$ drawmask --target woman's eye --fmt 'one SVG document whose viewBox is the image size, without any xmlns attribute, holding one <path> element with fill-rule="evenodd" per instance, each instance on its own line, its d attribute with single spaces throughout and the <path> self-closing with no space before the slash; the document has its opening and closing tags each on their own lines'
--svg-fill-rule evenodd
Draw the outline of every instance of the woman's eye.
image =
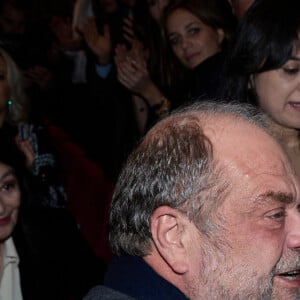
<svg viewBox="0 0 300 300">
<path fill-rule="evenodd" d="M 198 34 L 200 32 L 200 28 L 198 27 L 193 27 L 195 28 L 190 28 L 188 31 L 189 34 L 192 35 Z"/>
<path fill-rule="evenodd" d="M 290 75 L 294 75 L 298 74 L 300 69 L 298 68 L 291 68 L 286 67 L 282 69 L 284 70 L 283 71 L 287 74 Z"/>
<path fill-rule="evenodd" d="M 1 191 L 9 191 L 13 190 L 16 186 L 17 185 L 17 181 L 15 180 L 7 182 L 6 182 L 2 184 L 1 189 Z"/>
<path fill-rule="evenodd" d="M 177 37 L 173 37 L 169 39 L 170 44 L 173 46 L 177 45 L 178 43 L 179 45 L 179 38 Z"/>
</svg>

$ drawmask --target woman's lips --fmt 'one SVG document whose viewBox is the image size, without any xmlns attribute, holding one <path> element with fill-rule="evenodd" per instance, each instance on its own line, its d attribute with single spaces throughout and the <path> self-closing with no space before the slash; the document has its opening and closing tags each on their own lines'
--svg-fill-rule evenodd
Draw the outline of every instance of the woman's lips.
<svg viewBox="0 0 300 300">
<path fill-rule="evenodd" d="M 199 53 L 194 53 L 186 55 L 186 60 L 189 61 L 193 60 L 194 58 L 199 56 L 201 54 Z"/>
<path fill-rule="evenodd" d="M 0 226 L 4 226 L 10 223 L 11 219 L 11 215 L 7 215 L 9 216 L 1 217 L 0 220 Z"/>
</svg>

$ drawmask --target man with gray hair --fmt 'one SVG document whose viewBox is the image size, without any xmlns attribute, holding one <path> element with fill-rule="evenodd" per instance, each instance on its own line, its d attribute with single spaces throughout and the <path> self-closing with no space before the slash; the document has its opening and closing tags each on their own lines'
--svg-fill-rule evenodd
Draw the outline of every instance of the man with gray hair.
<svg viewBox="0 0 300 300">
<path fill-rule="evenodd" d="M 264 125 L 264 117 L 251 107 L 237 104 L 207 103 L 193 105 L 171 115 L 154 126 L 129 158 L 117 182 L 110 217 L 110 242 L 115 253 L 120 255 L 110 266 L 105 281 L 106 286 L 137 299 L 300 299 L 300 197 L 299 182 L 286 155 Z"/>
</svg>

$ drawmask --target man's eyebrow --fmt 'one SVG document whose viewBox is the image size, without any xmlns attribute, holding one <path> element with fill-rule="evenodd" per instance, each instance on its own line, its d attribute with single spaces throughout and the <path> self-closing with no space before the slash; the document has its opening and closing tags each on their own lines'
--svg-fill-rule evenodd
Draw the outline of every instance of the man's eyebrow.
<svg viewBox="0 0 300 300">
<path fill-rule="evenodd" d="M 292 56 L 291 55 L 290 60 L 300 61 L 300 57 L 294 56 Z"/>
<path fill-rule="evenodd" d="M 291 193 L 279 192 L 272 191 L 268 191 L 264 193 L 259 195 L 254 202 L 256 203 L 254 204 L 259 204 L 269 199 L 277 202 L 285 204 L 289 204 L 294 202 L 294 198 L 292 194 Z"/>
</svg>

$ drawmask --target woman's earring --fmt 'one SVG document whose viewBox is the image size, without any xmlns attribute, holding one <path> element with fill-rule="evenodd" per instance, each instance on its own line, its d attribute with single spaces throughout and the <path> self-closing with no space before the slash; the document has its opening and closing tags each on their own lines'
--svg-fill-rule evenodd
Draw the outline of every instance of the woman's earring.
<svg viewBox="0 0 300 300">
<path fill-rule="evenodd" d="M 7 107 L 8 113 L 12 113 L 13 107 L 13 100 L 12 99 L 8 99 L 7 102 Z"/>
</svg>

